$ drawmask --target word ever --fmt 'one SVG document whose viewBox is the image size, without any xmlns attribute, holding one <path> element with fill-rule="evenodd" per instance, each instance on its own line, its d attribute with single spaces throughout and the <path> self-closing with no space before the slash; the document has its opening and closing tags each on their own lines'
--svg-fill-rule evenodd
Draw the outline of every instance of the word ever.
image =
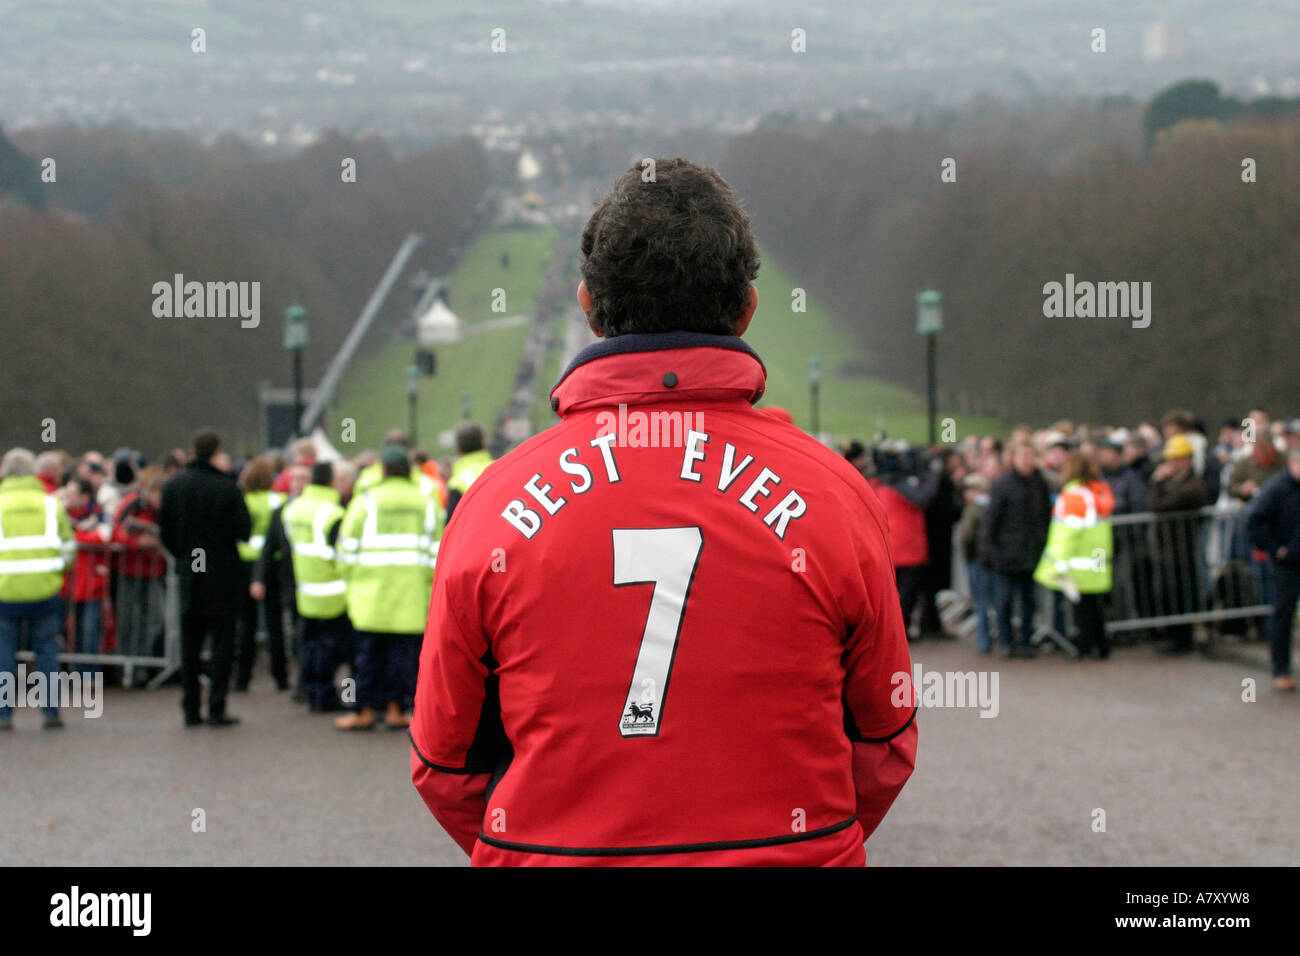
<svg viewBox="0 0 1300 956">
<path fill-rule="evenodd" d="M 260 323 L 260 281 L 201 282 L 184 280 L 183 274 L 177 272 L 172 283 L 161 281 L 154 283 L 152 290 L 154 296 L 153 315 L 159 318 L 216 318 L 239 317 L 241 328 L 257 328 Z"/>
<path fill-rule="evenodd" d="M 923 671 L 921 663 L 915 663 L 911 674 L 899 671 L 892 675 L 891 682 L 896 687 L 891 693 L 891 704 L 897 708 L 909 708 L 914 705 L 926 708 L 954 708 L 979 707 L 981 719 L 996 717 L 999 711 L 999 672 Z"/>
<path fill-rule="evenodd" d="M 1053 281 L 1045 284 L 1042 291 L 1045 297 L 1043 315 L 1049 318 L 1105 318 L 1112 317 L 1132 319 L 1132 328 L 1147 328 L 1151 323 L 1151 282 L 1106 282 L 1076 281 L 1073 273 L 1067 273 L 1065 284 Z"/>
<path fill-rule="evenodd" d="M 135 937 L 148 936 L 151 931 L 151 893 L 93 893 L 81 894 L 78 885 L 73 885 L 69 893 L 56 893 L 51 898 L 50 925 L 56 927 L 131 927 Z"/>
<path fill-rule="evenodd" d="M 101 717 L 103 711 L 103 673 L 85 674 L 79 672 L 50 674 L 38 670 L 29 676 L 25 664 L 18 664 L 16 676 L 13 672 L 0 672 L 0 706 L 38 709 L 67 707 L 85 710 L 84 717 L 90 719 Z"/>
<path fill-rule="evenodd" d="M 717 463 L 716 482 L 711 474 L 709 483 L 721 494 L 737 486 L 736 481 L 756 464 L 753 455 L 746 455 L 737 463 L 737 448 L 729 442 L 724 444 L 720 462 L 705 449 L 710 440 L 708 433 L 690 430 L 684 440 L 684 451 L 678 476 L 680 480 L 701 487 L 705 486 L 704 475 L 695 469 L 700 465 Z M 568 504 L 569 498 L 555 496 L 552 483 L 540 484 L 543 480 L 541 473 L 536 473 L 522 486 L 531 503 L 521 497 L 512 499 L 501 513 L 501 517 L 530 541 L 543 526 L 542 512 L 552 517 Z M 797 491 L 791 490 L 763 514 L 761 519 L 782 541 L 790 521 L 802 517 L 807 509 L 806 501 Z M 575 446 L 562 451 L 558 460 L 559 470 L 577 480 L 569 481 L 569 490 L 575 497 L 591 492 L 595 482 L 593 471 L 580 458 L 580 448 Z M 759 498 L 770 498 L 783 479 L 769 468 L 761 467 L 737 499 L 739 505 L 756 516 L 760 511 Z M 587 444 L 599 450 L 604 478 L 608 485 L 619 484 L 622 479 L 613 449 L 617 434 L 599 435 Z M 529 507 L 533 501 L 540 509 Z"/>
<path fill-rule="evenodd" d="M 614 447 L 682 447 L 686 435 L 693 431 L 704 431 L 703 412 L 660 411 L 646 412 L 642 410 L 634 410 L 629 413 L 626 404 L 619 403 L 617 416 L 613 411 L 602 411 L 596 415 L 597 437 L 609 434 L 615 434 Z"/>
</svg>

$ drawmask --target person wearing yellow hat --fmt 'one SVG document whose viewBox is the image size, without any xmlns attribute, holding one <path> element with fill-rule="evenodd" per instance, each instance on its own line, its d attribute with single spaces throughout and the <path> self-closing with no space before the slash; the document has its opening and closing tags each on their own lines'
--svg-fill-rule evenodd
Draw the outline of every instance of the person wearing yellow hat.
<svg viewBox="0 0 1300 956">
<path fill-rule="evenodd" d="M 1186 435 L 1177 434 L 1170 437 L 1165 443 L 1162 453 L 1162 457 L 1166 462 L 1173 461 L 1191 464 L 1195 451 L 1190 439 Z"/>
<path fill-rule="evenodd" d="M 1159 513 L 1182 513 L 1157 520 L 1150 527 L 1149 548 L 1157 567 L 1157 579 L 1162 599 L 1159 606 L 1164 615 L 1186 614 L 1196 610 L 1198 577 L 1196 548 L 1200 519 L 1195 511 L 1206 504 L 1205 482 L 1194 472 L 1194 444 L 1183 434 L 1174 434 L 1167 439 L 1161 454 L 1162 461 L 1152 474 L 1149 501 L 1150 510 Z M 1193 650 L 1192 624 L 1182 623 L 1163 628 L 1167 641 L 1161 652 L 1171 654 L 1185 654 Z"/>
</svg>

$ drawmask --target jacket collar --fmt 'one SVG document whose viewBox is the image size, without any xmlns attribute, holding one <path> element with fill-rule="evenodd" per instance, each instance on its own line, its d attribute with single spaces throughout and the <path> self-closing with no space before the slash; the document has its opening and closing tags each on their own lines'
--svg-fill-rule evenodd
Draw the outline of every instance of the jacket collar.
<svg viewBox="0 0 1300 956">
<path fill-rule="evenodd" d="M 0 480 L 0 489 L 7 491 L 33 490 L 47 493 L 44 485 L 36 475 L 11 475 Z"/>
<path fill-rule="evenodd" d="M 341 495 L 337 490 L 330 486 L 314 484 L 308 484 L 303 489 L 301 496 L 310 499 L 316 499 L 331 502 L 337 504 L 341 502 Z"/>
<path fill-rule="evenodd" d="M 580 351 L 551 392 L 551 408 L 561 415 L 590 408 L 619 404 L 636 405 L 663 401 L 745 399 L 752 405 L 763 396 L 767 372 L 758 354 L 738 337 L 688 332 L 665 333 L 624 335 L 600 341 Z"/>
</svg>

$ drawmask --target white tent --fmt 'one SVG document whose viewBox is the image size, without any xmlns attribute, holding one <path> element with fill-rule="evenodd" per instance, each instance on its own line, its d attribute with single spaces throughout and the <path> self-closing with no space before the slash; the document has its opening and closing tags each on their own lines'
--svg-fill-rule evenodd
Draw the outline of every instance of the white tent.
<svg viewBox="0 0 1300 956">
<path fill-rule="evenodd" d="M 317 426 L 310 437 L 316 447 L 316 460 L 322 462 L 334 462 L 343 458 L 342 454 L 331 444 L 326 433 L 321 427 Z"/>
<path fill-rule="evenodd" d="M 431 307 L 416 320 L 417 336 L 421 345 L 428 345 L 460 341 L 464 336 L 463 323 L 440 298 L 435 298 Z"/>
<path fill-rule="evenodd" d="M 537 178 L 542 173 L 542 167 L 530 149 L 524 149 L 520 154 L 517 165 L 517 173 L 520 180 L 526 182 Z"/>
</svg>

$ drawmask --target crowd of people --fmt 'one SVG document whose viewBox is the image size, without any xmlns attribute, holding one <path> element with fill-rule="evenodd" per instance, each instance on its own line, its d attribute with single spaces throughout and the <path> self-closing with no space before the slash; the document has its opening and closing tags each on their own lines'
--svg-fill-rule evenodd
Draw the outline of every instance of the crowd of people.
<svg viewBox="0 0 1300 956">
<path fill-rule="evenodd" d="M 938 595 L 954 586 L 953 568 L 964 569 L 974 614 L 977 649 L 991 654 L 996 640 L 1006 657 L 1032 657 L 1039 584 L 1054 592 L 1050 607 L 1041 609 L 1045 628 L 1066 632 L 1066 603 L 1072 610 L 1074 633 L 1067 635 L 1081 656 L 1110 656 L 1106 617 L 1122 603 L 1124 614 L 1160 620 L 1165 653 L 1186 654 L 1194 649 L 1193 619 L 1203 597 L 1199 531 L 1214 514 L 1236 515 L 1225 551 L 1249 568 L 1253 604 L 1273 607 L 1267 626 L 1276 689 L 1290 691 L 1292 630 L 1300 579 L 1300 419 L 1276 422 L 1265 408 L 1253 408 L 1245 418 L 1224 420 L 1213 440 L 1193 413 L 1178 409 L 1131 429 L 1093 426 L 1062 420 L 1045 429 L 1014 427 L 1009 438 L 969 436 L 958 444 L 928 450 L 879 439 L 871 449 L 856 440 L 843 447 L 844 456 L 861 471 L 885 506 L 904 617 L 917 638 L 943 636 Z M 1146 520 L 1116 521 L 1122 515 L 1148 515 Z"/>
<path fill-rule="evenodd" d="M 227 690 L 246 691 L 253 676 L 259 630 L 264 633 L 274 685 L 317 712 L 348 710 L 335 721 L 340 730 L 368 730 L 380 721 L 393 728 L 407 727 L 441 528 L 464 492 L 491 461 L 480 426 L 466 422 L 456 432 L 457 456 L 440 463 L 393 428 L 380 449 L 363 451 L 355 459 L 322 460 L 310 438 L 292 442 L 288 458 L 273 450 L 235 466 L 216 432 L 199 432 L 189 450 L 173 449 L 152 463 L 131 449 L 120 449 L 109 459 L 91 450 L 74 459 L 61 451 L 8 450 L 0 464 L 0 674 L 17 674 L 16 655 L 26 633 L 40 673 L 57 674 L 61 652 L 84 656 L 72 666 L 88 676 L 100 670 L 94 655 L 114 654 L 133 665 L 104 675 L 133 684 L 148 680 L 165 659 L 165 601 L 169 560 L 174 563 L 180 611 L 182 709 L 185 725 L 227 726 L 238 721 L 227 710 Z M 63 726 L 56 697 L 42 702 L 46 728 Z M 12 728 L 12 706 L 0 701 L 0 730 Z M 207 717 L 202 716 L 200 677 L 205 672 L 209 683 Z M 340 667 L 351 670 L 342 700 L 335 690 Z"/>
<path fill-rule="evenodd" d="M 310 438 L 235 465 L 213 432 L 200 433 L 190 450 L 172 449 L 151 464 L 130 448 L 103 455 L 12 449 L 4 456 L 0 486 L 0 673 L 12 672 L 25 628 L 40 671 L 54 672 L 60 651 L 162 660 L 166 578 L 170 553 L 180 586 L 182 707 L 187 726 L 201 723 L 199 679 L 205 637 L 210 637 L 208 724 L 235 723 L 226 709 L 227 685 L 244 692 L 252 679 L 260 632 L 265 633 L 271 678 L 314 712 L 348 711 L 335 720 L 342 730 L 408 726 L 440 532 L 464 491 L 491 461 L 481 427 L 468 422 L 457 431 L 457 457 L 438 463 L 394 428 L 380 450 L 366 450 L 352 460 L 321 461 Z M 923 450 L 880 438 L 870 448 L 855 440 L 842 449 L 885 505 L 902 612 L 914 640 L 945 635 L 939 597 L 965 575 L 978 652 L 1033 658 L 1036 621 L 1071 640 L 1080 657 L 1110 655 L 1107 618 L 1117 613 L 1117 592 L 1129 592 L 1123 613 L 1158 619 L 1167 654 L 1192 651 L 1198 536 L 1172 533 L 1159 519 L 1187 516 L 1198 526 L 1205 506 L 1240 512 L 1230 547 L 1250 571 L 1254 603 L 1274 608 L 1267 623 L 1276 689 L 1291 690 L 1292 627 L 1300 586 L 1300 420 L 1278 421 L 1257 407 L 1243 419 L 1223 421 L 1213 442 L 1196 417 L 1179 409 L 1130 430 L 1061 422 L 1041 430 L 1019 425 L 1008 438 L 970 436 L 956 444 Z M 350 669 L 353 690 L 339 699 L 337 673 Z M 55 701 L 44 709 L 47 727 L 61 726 Z M 136 682 L 149 679 L 150 666 L 125 671 Z M 1123 515 L 1150 515 L 1146 524 L 1114 522 Z M 11 726 L 12 710 L 0 704 L 0 729 Z M 1048 606 L 1040 608 L 1039 585 L 1053 592 Z M 76 669 L 93 674 L 97 664 L 79 660 Z"/>
</svg>

